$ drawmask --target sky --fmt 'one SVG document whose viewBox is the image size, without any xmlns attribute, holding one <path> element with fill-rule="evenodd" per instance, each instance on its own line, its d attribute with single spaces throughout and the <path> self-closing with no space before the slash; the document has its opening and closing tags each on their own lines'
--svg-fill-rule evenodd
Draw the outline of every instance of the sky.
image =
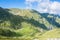
<svg viewBox="0 0 60 40">
<path fill-rule="evenodd" d="M 60 12 L 60 0 L 0 0 L 0 7 L 7 8 L 14 8 L 27 9 L 34 9 L 42 13 L 46 13 L 55 14 L 59 14 Z"/>
</svg>

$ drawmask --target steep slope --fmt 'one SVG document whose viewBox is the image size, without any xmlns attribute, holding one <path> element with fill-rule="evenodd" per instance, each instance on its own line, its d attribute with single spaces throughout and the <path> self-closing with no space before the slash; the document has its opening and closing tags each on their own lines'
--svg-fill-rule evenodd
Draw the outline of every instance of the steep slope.
<svg viewBox="0 0 60 40">
<path fill-rule="evenodd" d="M 12 12 L 14 14 L 15 11 L 15 14 L 23 17 L 30 20 L 30 19 L 34 19 L 36 21 L 40 23 L 38 27 L 39 27 L 39 26 L 43 28 L 45 27 L 47 29 L 51 28 L 51 29 L 55 28 L 60 27 L 60 22 L 59 24 L 60 20 L 60 16 L 58 15 L 51 14 L 47 13 L 39 13 L 38 11 L 31 9 L 33 10 L 22 10 L 18 11 L 19 9 L 16 9 L 12 8 L 14 9 L 9 9 L 10 11 L 8 12 Z M 41 26 L 42 24 L 44 26 Z M 17 10 L 17 11 L 16 11 L 16 10 Z M 41 24 L 41 25 L 40 25 L 40 24 Z"/>
<path fill-rule="evenodd" d="M 16 8 L 6 9 L 0 8 L 0 31 L 1 29 L 0 36 L 6 37 L 4 36 L 9 37 L 22 37 L 23 40 L 24 40 L 26 36 L 27 40 L 38 36 L 38 39 L 40 35 L 41 37 L 46 31 L 48 34 L 48 31 L 53 30 L 57 28 L 57 29 L 60 28 L 60 16 L 58 15 L 51 14 L 47 13 L 39 13 L 38 11 L 31 9 L 33 10 L 25 9 L 20 9 Z M 54 30 L 54 32 L 55 32 L 55 31 Z M 4 35 L 4 33 L 5 33 L 5 34 Z M 7 36 L 7 34 L 8 34 L 8 35 Z M 38 34 L 38 35 L 37 36 L 37 34 Z M 59 34 L 59 36 L 60 36 L 60 35 Z M 27 37 L 28 37 L 28 38 L 27 39 Z"/>
<path fill-rule="evenodd" d="M 15 30 L 12 32 L 18 33 L 22 35 L 32 35 L 37 32 L 40 31 L 35 27 L 39 26 L 40 23 L 32 18 L 29 18 L 27 14 L 26 18 L 25 16 L 17 15 L 14 14 L 9 12 L 8 10 L 1 8 L 0 9 L 1 9 L 0 14 L 0 29 L 7 30 L 7 29 L 10 30 Z M 0 35 L 3 33 L 4 33 L 3 31 Z M 30 15 L 30 14 L 29 13 L 29 15 Z M 36 23 L 37 23 L 37 24 L 36 25 Z M 10 34 L 9 33 L 9 35 L 10 35 Z"/>
</svg>

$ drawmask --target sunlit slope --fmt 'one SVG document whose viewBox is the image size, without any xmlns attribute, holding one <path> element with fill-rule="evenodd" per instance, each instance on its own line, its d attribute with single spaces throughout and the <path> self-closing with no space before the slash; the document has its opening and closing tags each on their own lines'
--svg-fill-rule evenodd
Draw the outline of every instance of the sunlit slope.
<svg viewBox="0 0 60 40">
<path fill-rule="evenodd" d="M 24 12 L 25 13 L 24 15 L 26 15 L 26 16 L 22 16 L 23 15 L 23 13 L 20 13 L 17 16 L 16 11 L 15 11 L 15 13 L 13 13 L 14 11 L 12 12 L 12 10 L 9 9 L 3 9 L 3 8 L 0 8 L 0 28 L 1 28 L 1 30 L 3 30 L 4 32 L 1 32 L 0 35 L 2 34 L 2 36 L 9 36 L 9 37 L 12 36 L 12 37 L 14 36 L 17 37 L 18 34 L 20 37 L 21 35 L 24 36 L 24 35 L 29 35 L 30 36 L 30 35 L 33 35 L 34 36 L 33 34 L 37 33 L 37 32 L 40 32 L 41 33 L 40 30 L 38 30 L 38 28 L 40 29 L 40 28 L 43 29 L 40 27 L 40 25 L 39 25 L 40 23 L 36 19 L 38 19 L 38 18 L 35 18 L 30 15 L 33 15 L 33 13 L 29 13 L 29 12 L 27 13 Z M 10 33 L 10 30 L 13 30 L 12 32 L 14 32 L 16 35 L 11 34 L 11 35 L 9 34 Z M 6 34 L 8 34 L 8 35 L 3 34 L 4 33 L 6 32 Z M 37 17 L 35 13 L 34 16 L 36 16 Z M 5 30 L 9 30 L 9 31 L 5 31 Z M 14 10 L 16 10 L 15 8 Z M 21 10 L 19 9 L 19 11 Z M 20 14 L 22 14 L 20 15 Z M 39 27 L 37 28 L 37 27 Z M 23 10 L 22 10 L 23 11 Z M 11 12 L 12 12 L 12 13 Z M 38 14 L 37 14 L 38 15 Z M 10 36 L 9 36 L 10 35 Z"/>
<path fill-rule="evenodd" d="M 48 31 L 45 33 L 40 37 L 37 37 L 41 39 L 39 40 L 46 40 L 50 39 L 48 40 L 56 39 L 60 38 L 60 29 L 53 29 L 55 30 Z"/>
<path fill-rule="evenodd" d="M 60 16 L 58 15 L 51 14 L 47 13 L 39 13 L 38 11 L 31 9 L 33 10 L 25 9 L 20 10 L 22 9 L 20 9 L 13 8 L 9 9 L 9 12 L 13 13 L 12 14 L 21 16 L 25 18 L 26 19 L 30 20 L 31 19 L 35 19 L 33 20 L 37 21 L 44 26 L 49 29 L 49 28 L 53 29 L 59 27 L 60 27 L 60 23 L 59 25 L 60 20 Z"/>
<path fill-rule="evenodd" d="M 22 37 L 23 40 L 24 40 L 25 37 L 27 40 L 32 38 L 36 38 L 36 36 L 39 40 L 41 36 L 41 38 L 42 38 L 46 37 L 47 39 L 47 36 L 45 35 L 48 35 L 48 37 L 55 37 L 55 35 L 56 37 L 60 37 L 58 28 L 60 28 L 60 16 L 58 15 L 51 14 L 47 13 L 39 13 L 38 11 L 31 9 L 33 10 L 25 9 L 20 9 L 16 8 L 6 9 L 0 8 L 0 32 L 1 30 L 0 35 L 2 37 Z M 55 31 L 55 29 L 56 29 L 56 30 Z M 4 33 L 5 33 L 5 34 L 4 35 Z M 49 34 L 50 34 L 51 35 L 49 35 Z M 43 35 L 44 35 L 44 36 L 43 37 Z M 57 35 L 59 36 L 57 36 L 56 35 Z"/>
<path fill-rule="evenodd" d="M 60 38 L 60 29 L 56 29 L 49 31 L 44 34 L 43 33 L 43 37 L 48 38 Z M 45 37 L 45 35 L 46 35 L 46 36 Z"/>
</svg>

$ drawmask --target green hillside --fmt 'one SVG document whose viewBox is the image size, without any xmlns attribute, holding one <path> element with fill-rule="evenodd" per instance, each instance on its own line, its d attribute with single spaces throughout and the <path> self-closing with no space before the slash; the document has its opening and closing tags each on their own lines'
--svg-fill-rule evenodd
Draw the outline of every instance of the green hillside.
<svg viewBox="0 0 60 40">
<path fill-rule="evenodd" d="M 0 38 L 1 40 L 35 40 L 35 38 L 36 38 L 40 40 L 40 38 L 44 37 L 43 38 L 45 37 L 48 38 L 48 35 L 49 35 L 49 37 L 52 37 L 52 36 L 55 37 L 55 36 L 57 37 L 57 35 L 58 35 L 58 37 L 60 37 L 60 35 L 58 34 L 59 30 L 54 30 L 54 29 L 59 29 L 60 28 L 60 16 L 59 15 L 49 14 L 49 13 L 39 13 L 38 11 L 32 9 L 32 10 L 29 10 L 29 9 L 18 9 L 18 8 L 10 8 L 10 9 L 5 9 L 0 7 Z M 52 29 L 53 31 L 51 31 Z M 45 35 L 43 36 L 43 35 Z M 51 32 L 50 31 L 51 31 Z M 53 32 L 53 33 L 52 32 Z M 56 35 L 55 35 L 56 34 Z M 4 39 L 5 38 L 5 39 Z"/>
<path fill-rule="evenodd" d="M 40 39 L 40 40 L 44 40 L 53 39 L 57 39 L 58 40 L 59 37 L 60 39 L 60 29 L 56 29 L 49 31 L 42 35 Z"/>
</svg>

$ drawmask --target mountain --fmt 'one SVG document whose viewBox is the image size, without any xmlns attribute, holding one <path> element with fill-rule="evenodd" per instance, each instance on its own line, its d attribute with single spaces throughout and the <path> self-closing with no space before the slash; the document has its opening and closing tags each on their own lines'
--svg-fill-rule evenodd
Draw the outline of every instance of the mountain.
<svg viewBox="0 0 60 40">
<path fill-rule="evenodd" d="M 2 39 L 2 38 L 10 38 L 6 40 L 11 40 L 11 36 L 13 40 L 14 40 L 15 36 L 17 39 L 16 40 L 19 40 L 20 39 L 20 40 L 33 40 L 34 38 L 37 38 L 40 39 L 39 37 L 41 36 L 42 37 L 45 37 L 41 35 L 46 35 L 47 36 L 47 34 L 49 35 L 49 34 L 51 35 L 50 33 L 52 33 L 53 31 L 52 32 L 48 32 L 55 29 L 59 29 L 60 28 L 60 16 L 59 15 L 49 14 L 49 13 L 41 13 L 37 11 L 32 9 L 30 11 L 29 9 L 18 9 L 18 8 L 10 8 L 10 9 L 5 9 L 0 7 L 0 36 L 2 40 L 5 40 L 5 39 Z M 60 37 L 60 35 L 57 34 Z M 19 38 L 17 38 L 18 36 Z M 55 33 L 55 30 L 54 33 Z M 58 30 L 57 30 L 58 31 Z M 53 35 L 53 34 L 52 34 Z"/>
</svg>

